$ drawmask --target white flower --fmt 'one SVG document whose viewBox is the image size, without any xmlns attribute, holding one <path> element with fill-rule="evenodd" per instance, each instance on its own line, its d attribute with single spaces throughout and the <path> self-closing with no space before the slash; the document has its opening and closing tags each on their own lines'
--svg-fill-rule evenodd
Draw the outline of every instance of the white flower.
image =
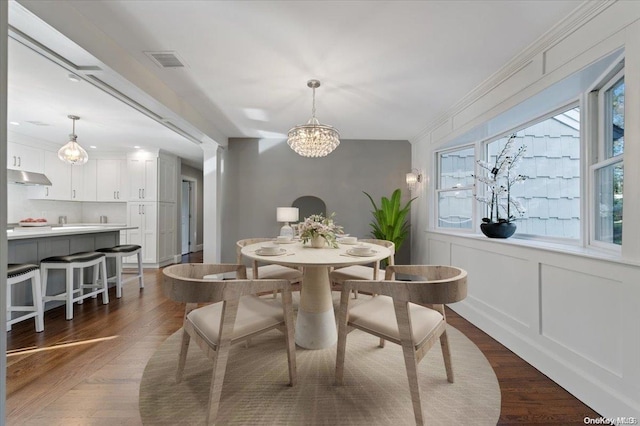
<svg viewBox="0 0 640 426">
<path fill-rule="evenodd" d="M 335 224 L 333 220 L 334 212 L 329 218 L 325 218 L 322 214 L 312 215 L 308 217 L 298 226 L 301 233 L 301 237 L 305 243 L 317 236 L 323 237 L 328 242 L 331 247 L 337 247 L 336 234 L 342 233 L 342 227 Z"/>
<path fill-rule="evenodd" d="M 516 218 L 514 212 L 521 216 L 526 212 L 523 205 L 517 200 L 510 196 L 511 186 L 525 180 L 526 176 L 515 173 L 515 168 L 521 163 L 526 147 L 523 145 L 516 149 L 515 142 L 516 134 L 512 134 L 509 138 L 500 152 L 496 155 L 495 162 L 491 163 L 481 160 L 476 161 L 482 174 L 473 176 L 476 181 L 485 185 L 485 194 L 480 196 L 474 194 L 475 198 L 489 207 L 489 218 L 484 218 L 490 222 L 510 221 Z"/>
</svg>

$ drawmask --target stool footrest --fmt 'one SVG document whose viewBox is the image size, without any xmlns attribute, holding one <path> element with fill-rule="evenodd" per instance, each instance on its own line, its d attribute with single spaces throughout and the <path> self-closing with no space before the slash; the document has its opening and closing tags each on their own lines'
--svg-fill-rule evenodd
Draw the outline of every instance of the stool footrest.
<svg viewBox="0 0 640 426">
<path fill-rule="evenodd" d="M 103 253 L 93 252 L 83 252 L 65 256 L 51 257 L 43 260 L 40 265 L 42 273 L 43 301 L 66 301 L 66 319 L 69 320 L 73 319 L 73 303 L 82 304 L 85 298 L 95 298 L 98 294 L 102 294 L 103 304 L 109 304 L 106 264 L 106 258 Z M 65 291 L 55 295 L 46 295 L 46 289 L 49 270 L 58 270 L 63 269 L 66 273 L 66 286 Z M 93 268 L 93 280 L 87 284 L 82 277 L 84 268 Z M 90 291 L 85 293 L 85 289 Z"/>
<path fill-rule="evenodd" d="M 27 319 L 34 318 L 38 316 L 39 314 L 38 312 L 34 312 L 32 311 L 31 313 L 22 315 L 18 317 L 13 319 L 7 320 L 8 325 L 17 323 Z"/>
<path fill-rule="evenodd" d="M 40 270 L 38 265 L 32 264 L 7 264 L 6 294 L 6 330 L 10 332 L 13 324 L 35 317 L 35 328 L 36 332 L 40 332 L 44 330 L 44 315 L 43 302 L 41 292 Z M 23 286 L 28 281 L 31 291 L 33 305 L 12 305 L 12 291 L 13 287 L 19 285 Z M 14 319 L 13 313 L 20 313 Z"/>
</svg>

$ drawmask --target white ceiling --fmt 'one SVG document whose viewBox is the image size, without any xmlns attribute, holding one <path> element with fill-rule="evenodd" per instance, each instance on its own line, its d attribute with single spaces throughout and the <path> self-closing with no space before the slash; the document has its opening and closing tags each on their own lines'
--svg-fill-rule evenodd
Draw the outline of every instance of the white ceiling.
<svg viewBox="0 0 640 426">
<path fill-rule="evenodd" d="M 311 114 L 311 90 L 306 87 L 307 79 L 318 78 L 323 84 L 317 91 L 317 119 L 338 129 L 343 139 L 413 140 L 452 106 L 577 8 L 583 1 L 508 1 L 112 1 L 65 1 L 197 111 L 227 137 L 284 137 L 292 126 L 306 122 Z M 77 125 L 78 141 L 113 148 L 143 139 L 171 145 L 185 156 L 202 155 L 196 144 L 183 139 L 138 113 L 123 113 L 122 106 L 97 89 L 75 92 L 87 82 L 73 84 L 64 78 L 68 72 L 55 73 L 10 45 L 9 119 L 45 121 L 59 130 L 54 139 L 63 143 L 71 126 L 66 114 L 87 115 Z M 182 69 L 161 69 L 146 56 L 147 51 L 173 51 L 188 65 Z M 20 130 L 42 137 L 43 130 L 35 126 L 20 126 Z M 105 124 L 92 128 L 91 121 Z"/>
</svg>

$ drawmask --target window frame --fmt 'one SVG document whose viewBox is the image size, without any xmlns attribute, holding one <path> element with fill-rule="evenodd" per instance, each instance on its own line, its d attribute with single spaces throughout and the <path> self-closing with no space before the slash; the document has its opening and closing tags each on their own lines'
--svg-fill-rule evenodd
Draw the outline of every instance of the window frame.
<svg viewBox="0 0 640 426">
<path fill-rule="evenodd" d="M 591 145 L 593 149 L 593 154 L 588 163 L 589 207 L 589 229 L 588 246 L 621 255 L 623 242 L 616 244 L 596 239 L 597 204 L 598 198 L 597 194 L 598 188 L 596 177 L 598 172 L 613 165 L 620 164 L 624 167 L 624 152 L 607 158 L 606 147 L 607 143 L 606 124 L 612 122 L 611 113 L 605 104 L 607 98 L 606 94 L 608 90 L 614 87 L 621 79 L 625 79 L 624 54 L 607 73 L 600 78 L 589 95 L 597 97 L 591 104 L 595 109 L 588 114 L 597 126 L 597 130 L 592 135 Z M 623 205 L 623 218 L 624 216 L 624 203 Z"/>
<path fill-rule="evenodd" d="M 484 161 L 488 161 L 489 155 L 489 150 L 488 145 L 491 143 L 507 137 L 511 134 L 516 133 L 552 118 L 562 113 L 576 108 L 580 108 L 580 212 L 580 235 L 576 238 L 550 236 L 522 233 L 517 231 L 511 238 L 578 246 L 583 245 L 584 237 L 584 216 L 583 201 L 585 198 L 584 183 L 584 172 L 583 168 L 584 160 L 584 129 L 583 124 L 584 115 L 583 111 L 584 107 L 581 97 L 577 97 L 532 119 L 515 126 L 510 130 L 480 141 L 480 152 Z M 478 215 L 481 215 L 481 209 L 477 208 Z"/>
<path fill-rule="evenodd" d="M 473 174 L 477 173 L 478 148 L 477 143 L 469 143 L 440 150 L 435 152 L 435 168 L 436 173 L 435 177 L 434 206 L 434 229 L 439 231 L 461 233 L 477 233 L 478 213 L 477 203 L 475 199 L 475 183 L 463 187 L 441 188 L 442 181 L 441 160 L 442 155 L 458 151 L 462 151 L 468 149 L 472 149 L 474 160 Z M 472 196 L 471 223 L 471 228 L 465 228 L 441 227 L 439 217 L 440 203 L 439 205 L 440 194 L 445 192 L 462 191 L 460 190 L 471 191 Z"/>
</svg>

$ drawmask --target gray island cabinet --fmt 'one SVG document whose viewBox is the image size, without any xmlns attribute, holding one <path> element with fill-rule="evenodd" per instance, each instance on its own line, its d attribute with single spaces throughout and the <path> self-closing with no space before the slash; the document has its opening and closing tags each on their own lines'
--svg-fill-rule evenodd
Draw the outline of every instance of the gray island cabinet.
<svg viewBox="0 0 640 426">
<path fill-rule="evenodd" d="M 92 251 L 101 248 L 110 247 L 120 244 L 120 230 L 136 229 L 133 227 L 127 226 L 69 225 L 71 226 L 32 228 L 16 228 L 7 230 L 8 248 L 8 263 L 29 263 L 38 265 L 42 259 L 52 256 L 61 256 L 79 252 Z M 64 271 L 50 271 L 46 292 L 50 295 L 65 292 Z M 32 303 L 31 289 L 27 282 L 14 286 L 12 298 L 15 304 Z M 45 304 L 45 310 L 58 306 L 65 302 L 54 301 Z M 108 275 L 114 275 L 113 265 L 108 264 Z M 91 277 L 85 274 L 87 280 Z"/>
</svg>

